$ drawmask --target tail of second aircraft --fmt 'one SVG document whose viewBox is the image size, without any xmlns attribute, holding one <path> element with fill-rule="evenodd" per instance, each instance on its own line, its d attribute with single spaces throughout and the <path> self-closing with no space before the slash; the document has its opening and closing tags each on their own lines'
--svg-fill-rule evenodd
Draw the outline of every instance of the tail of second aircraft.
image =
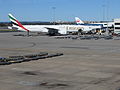
<svg viewBox="0 0 120 90">
<path fill-rule="evenodd" d="M 75 20 L 77 24 L 84 24 L 84 22 L 77 17 L 75 17 Z"/>
<path fill-rule="evenodd" d="M 24 27 L 12 14 L 8 14 L 9 18 L 13 25 L 17 26 L 27 31 L 28 32 L 30 31 Z"/>
</svg>

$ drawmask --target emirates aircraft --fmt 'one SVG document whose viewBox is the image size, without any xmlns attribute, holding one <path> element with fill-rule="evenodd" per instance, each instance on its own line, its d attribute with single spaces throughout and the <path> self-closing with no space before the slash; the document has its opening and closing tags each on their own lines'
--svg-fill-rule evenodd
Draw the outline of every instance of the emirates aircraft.
<svg viewBox="0 0 120 90">
<path fill-rule="evenodd" d="M 70 32 L 78 32 L 78 30 L 80 30 L 81 28 L 81 30 L 86 32 L 90 31 L 94 29 L 97 29 L 99 27 L 94 27 L 94 28 L 90 26 L 82 25 L 22 25 L 12 14 L 8 14 L 10 20 L 12 24 L 12 27 L 18 28 L 16 29 L 22 31 L 27 31 L 29 35 L 29 32 L 44 32 L 48 33 L 48 32 L 52 35 L 57 34 L 55 33 L 64 34 L 68 34 Z"/>
</svg>

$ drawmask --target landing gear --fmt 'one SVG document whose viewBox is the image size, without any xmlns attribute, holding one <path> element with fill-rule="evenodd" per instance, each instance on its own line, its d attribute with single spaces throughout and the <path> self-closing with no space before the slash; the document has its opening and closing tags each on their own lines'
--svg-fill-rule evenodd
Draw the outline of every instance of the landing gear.
<svg viewBox="0 0 120 90">
<path fill-rule="evenodd" d="M 27 31 L 27 35 L 29 38 L 29 31 Z"/>
</svg>

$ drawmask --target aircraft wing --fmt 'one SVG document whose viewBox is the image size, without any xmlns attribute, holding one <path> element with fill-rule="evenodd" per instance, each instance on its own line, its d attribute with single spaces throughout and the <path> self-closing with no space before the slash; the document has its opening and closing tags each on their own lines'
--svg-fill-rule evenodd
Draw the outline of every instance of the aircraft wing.
<svg viewBox="0 0 120 90">
<path fill-rule="evenodd" d="M 61 34 L 57 31 L 59 31 L 59 29 L 47 27 L 44 28 L 48 29 L 48 35 L 53 36 Z"/>
<path fill-rule="evenodd" d="M 59 32 L 59 29 L 52 28 L 48 27 L 44 27 L 49 30 L 58 30 Z"/>
</svg>

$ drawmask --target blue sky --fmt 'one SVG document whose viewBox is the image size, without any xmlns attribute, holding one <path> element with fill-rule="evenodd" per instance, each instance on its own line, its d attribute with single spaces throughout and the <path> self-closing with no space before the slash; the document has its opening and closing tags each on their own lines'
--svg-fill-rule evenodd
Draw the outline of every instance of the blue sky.
<svg viewBox="0 0 120 90">
<path fill-rule="evenodd" d="M 82 19 L 83 20 L 87 20 L 94 21 L 99 20 L 97 21 L 106 20 L 111 20 L 115 18 L 120 18 L 120 9 L 119 11 L 120 5 L 120 0 L 0 0 L 0 8 L 1 6 L 0 15 L 0 21 L 9 21 L 8 16 L 7 18 L 8 13 L 12 13 L 18 20 L 23 21 L 53 21 L 55 17 L 56 22 L 57 20 L 68 21 L 74 21 L 74 17 L 76 17 L 76 16 Z M 55 9 L 52 8 L 55 7 Z"/>
</svg>

